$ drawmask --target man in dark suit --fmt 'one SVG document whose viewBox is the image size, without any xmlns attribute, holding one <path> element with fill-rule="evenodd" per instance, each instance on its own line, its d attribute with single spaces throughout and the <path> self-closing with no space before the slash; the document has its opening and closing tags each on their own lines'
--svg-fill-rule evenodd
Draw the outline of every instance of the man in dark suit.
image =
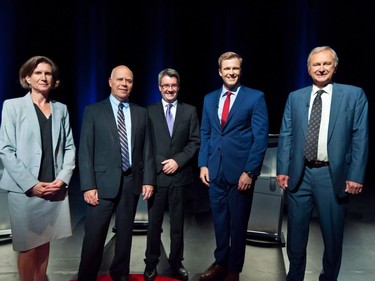
<svg viewBox="0 0 375 281">
<path fill-rule="evenodd" d="M 219 74 L 222 78 L 224 83 L 223 87 L 205 96 L 202 116 L 201 133 L 201 144 L 198 161 L 200 169 L 200 177 L 203 183 L 208 187 L 216 238 L 215 262 L 200 276 L 200 281 L 213 281 L 225 275 L 225 281 L 238 281 L 243 266 L 245 255 L 247 227 L 250 213 L 255 180 L 260 171 L 268 143 L 268 116 L 264 94 L 257 90 L 242 86 L 240 82 L 242 58 L 238 54 L 231 52 L 226 52 L 219 57 Z"/>
<path fill-rule="evenodd" d="M 303 281 L 306 264 L 306 248 L 308 239 L 309 225 L 313 210 L 316 206 L 324 243 L 323 269 L 318 280 L 337 281 L 341 262 L 345 212 L 346 213 L 349 195 L 361 193 L 364 179 L 367 160 L 368 146 L 368 102 L 362 89 L 354 86 L 333 83 L 332 78 L 337 69 L 338 59 L 336 53 L 332 48 L 325 46 L 316 48 L 311 51 L 307 61 L 308 72 L 313 81 L 313 85 L 300 89 L 289 94 L 285 109 L 281 126 L 278 149 L 277 172 L 277 181 L 279 186 L 286 191 L 288 210 L 287 252 L 290 264 L 287 280 L 292 281 Z"/>
<path fill-rule="evenodd" d="M 129 102 L 128 99 L 133 87 L 133 72 L 127 67 L 122 65 L 113 69 L 109 81 L 111 92 L 109 98 L 86 107 L 84 114 L 80 141 L 79 162 L 81 189 L 84 193 L 84 199 L 88 204 L 85 223 L 85 233 L 78 276 L 79 281 L 93 281 L 97 279 L 97 275 L 100 268 L 106 236 L 113 211 L 116 210 L 116 235 L 115 254 L 110 269 L 112 280 L 128 281 L 133 224 L 138 200 L 141 192 L 144 200 L 149 199 L 152 194 L 155 181 L 155 165 L 152 147 L 149 123 L 146 109 Z"/>
<path fill-rule="evenodd" d="M 160 254 L 162 225 L 166 206 L 168 205 L 170 220 L 170 231 L 171 247 L 169 257 L 169 262 L 172 270 L 179 280 L 188 280 L 188 273 L 182 264 L 184 244 L 183 238 L 184 224 L 184 202 L 186 191 L 193 179 L 192 170 L 193 159 L 199 147 L 200 142 L 199 131 L 199 123 L 195 107 L 177 100 L 180 86 L 180 76 L 176 70 L 168 68 L 160 72 L 158 76 L 158 84 L 162 100 L 148 107 L 148 112 L 152 135 L 153 148 L 155 156 L 157 179 L 157 188 L 154 195 L 148 202 L 149 214 L 146 255 L 144 277 L 145 281 L 153 281 L 157 274 L 156 267 L 159 261 Z"/>
</svg>

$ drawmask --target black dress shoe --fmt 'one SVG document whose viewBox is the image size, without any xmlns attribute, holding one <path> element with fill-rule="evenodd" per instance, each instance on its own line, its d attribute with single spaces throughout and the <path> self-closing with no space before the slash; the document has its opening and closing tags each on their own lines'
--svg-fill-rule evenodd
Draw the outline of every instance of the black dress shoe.
<svg viewBox="0 0 375 281">
<path fill-rule="evenodd" d="M 144 276 L 144 280 L 147 281 L 154 281 L 157 275 L 157 272 L 155 267 L 154 266 L 146 265 L 146 268 L 145 268 L 143 276 Z"/>
<path fill-rule="evenodd" d="M 183 281 L 187 281 L 189 278 L 188 272 L 185 268 L 181 262 L 180 262 L 176 264 L 171 264 L 171 269 L 176 278 Z"/>
</svg>

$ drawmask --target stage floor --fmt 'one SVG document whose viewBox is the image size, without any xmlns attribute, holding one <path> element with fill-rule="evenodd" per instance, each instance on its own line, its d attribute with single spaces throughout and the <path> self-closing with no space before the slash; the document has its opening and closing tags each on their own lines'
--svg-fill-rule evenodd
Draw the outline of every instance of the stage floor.
<svg viewBox="0 0 375 281">
<path fill-rule="evenodd" d="M 374 238 L 375 228 L 375 187 L 368 188 L 360 195 L 351 199 L 345 232 L 342 267 L 339 279 L 341 281 L 365 281 L 374 280 L 375 270 L 373 263 L 375 259 L 375 242 Z M 208 195 L 203 186 L 196 184 L 188 194 L 186 219 L 185 224 L 185 259 L 183 263 L 190 273 L 190 280 L 197 281 L 200 275 L 213 261 L 214 238 L 213 227 L 209 209 Z M 52 242 L 48 273 L 49 281 L 68 281 L 75 278 L 78 270 L 83 233 L 84 213 L 85 206 L 79 188 L 78 180 L 72 182 L 70 198 L 73 236 L 68 238 Z M 285 247 L 278 246 L 268 247 L 249 244 L 246 250 L 246 258 L 244 268 L 240 278 L 244 281 L 284 281 L 288 264 L 285 252 Z M 322 245 L 320 231 L 316 216 L 314 216 L 311 223 L 306 274 L 305 281 L 317 281 L 321 268 Z M 16 261 L 17 257 L 10 242 L 1 242 L 0 247 L 0 281 L 14 281 L 18 280 Z M 146 242 L 146 233 L 138 232 L 133 238 L 131 273 L 143 273 L 144 267 L 144 254 Z M 158 268 L 159 274 L 168 276 L 170 273 L 168 269 L 167 255 L 169 251 L 169 237 L 168 212 L 166 212 L 162 235 L 163 245 L 163 253 Z M 101 272 L 107 272 L 111 261 L 115 236 L 110 227 L 108 234 Z M 283 234 L 286 238 L 286 219 L 284 213 L 282 227 Z"/>
</svg>

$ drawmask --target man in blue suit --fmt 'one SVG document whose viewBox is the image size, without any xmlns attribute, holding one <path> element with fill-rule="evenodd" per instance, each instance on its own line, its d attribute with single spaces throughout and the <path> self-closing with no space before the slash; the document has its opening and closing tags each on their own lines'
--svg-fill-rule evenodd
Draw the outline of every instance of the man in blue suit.
<svg viewBox="0 0 375 281">
<path fill-rule="evenodd" d="M 264 94 L 260 91 L 243 86 L 240 83 L 242 58 L 237 54 L 232 52 L 226 52 L 219 57 L 219 74 L 224 82 L 221 88 L 205 96 L 202 115 L 201 134 L 201 143 L 198 162 L 200 169 L 200 177 L 202 181 L 209 189 L 209 195 L 216 238 L 215 261 L 200 277 L 200 281 L 214 281 L 225 275 L 225 281 L 238 281 L 244 263 L 246 243 L 247 226 L 250 213 L 255 180 L 261 169 L 268 142 L 268 116 Z"/>
<path fill-rule="evenodd" d="M 286 104 L 281 127 L 278 149 L 277 170 L 277 181 L 279 186 L 286 191 L 288 210 L 288 224 L 287 251 L 290 264 L 287 280 L 292 281 L 303 280 L 306 266 L 306 248 L 308 239 L 309 223 L 315 206 L 317 210 L 324 243 L 323 266 L 319 279 L 321 281 L 336 281 L 338 277 L 341 263 L 344 223 L 349 195 L 361 193 L 364 180 L 368 149 L 368 104 L 364 91 L 360 88 L 348 85 L 333 83 L 332 78 L 337 69 L 338 59 L 336 52 L 328 46 L 314 48 L 310 53 L 307 62 L 308 72 L 313 81 L 313 85 L 290 93 Z M 315 102 L 320 97 L 321 102 L 320 119 L 317 132 L 312 134 L 310 128 L 313 121 Z M 312 159 L 308 148 L 305 143 L 310 145 L 315 134 L 317 142 Z"/>
</svg>

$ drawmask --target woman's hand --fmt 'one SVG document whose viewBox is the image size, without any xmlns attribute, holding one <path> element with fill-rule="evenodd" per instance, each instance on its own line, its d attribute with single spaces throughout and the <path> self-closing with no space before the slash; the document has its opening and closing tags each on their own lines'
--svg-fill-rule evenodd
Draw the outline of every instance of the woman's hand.
<svg viewBox="0 0 375 281">
<path fill-rule="evenodd" d="M 58 191 L 59 191 L 62 185 L 58 186 L 60 185 L 54 181 L 54 184 L 46 182 L 40 182 L 32 187 L 31 190 L 31 194 L 34 196 L 41 197 L 53 195 Z"/>
</svg>

